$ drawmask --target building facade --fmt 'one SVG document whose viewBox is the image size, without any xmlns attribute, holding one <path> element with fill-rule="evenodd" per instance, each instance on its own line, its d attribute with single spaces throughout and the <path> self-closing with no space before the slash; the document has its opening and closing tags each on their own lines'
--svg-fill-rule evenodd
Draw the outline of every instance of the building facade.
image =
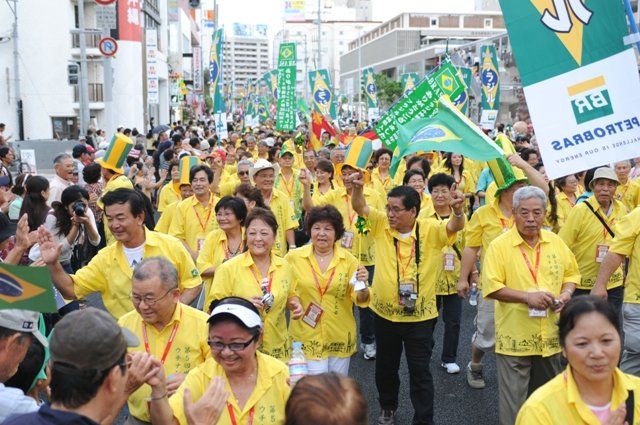
<svg viewBox="0 0 640 425">
<path fill-rule="evenodd" d="M 222 75 L 225 86 L 230 88 L 234 96 L 243 96 L 246 83 L 250 79 L 255 81 L 262 77 L 265 72 L 269 71 L 269 46 L 267 37 L 249 37 L 233 36 L 225 39 L 223 50 L 223 62 Z"/>
</svg>

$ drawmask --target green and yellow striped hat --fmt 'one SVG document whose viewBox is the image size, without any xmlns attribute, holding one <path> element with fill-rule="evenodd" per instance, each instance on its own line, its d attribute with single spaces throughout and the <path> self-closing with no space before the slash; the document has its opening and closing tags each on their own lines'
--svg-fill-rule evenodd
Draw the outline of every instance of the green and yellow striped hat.
<svg viewBox="0 0 640 425">
<path fill-rule="evenodd" d="M 366 167 L 371 158 L 373 151 L 372 141 L 371 140 L 361 136 L 356 136 L 351 142 L 345 154 L 345 159 L 343 163 L 336 165 L 336 173 L 340 174 L 343 166 L 346 165 L 356 169 L 364 173 L 365 180 L 366 182 L 370 181 L 370 175 Z"/>
<path fill-rule="evenodd" d="M 127 157 L 134 145 L 131 139 L 123 134 L 117 133 L 113 137 L 107 150 L 104 156 L 96 161 L 103 167 L 110 170 L 118 174 L 124 174 L 124 165 Z"/>
<path fill-rule="evenodd" d="M 179 162 L 179 170 L 180 178 L 179 185 L 190 185 L 190 172 L 192 168 L 200 165 L 203 163 L 198 157 L 186 155 L 181 158 Z"/>
<path fill-rule="evenodd" d="M 497 187 L 496 196 L 499 196 L 501 192 L 508 189 L 516 183 L 521 182 L 528 182 L 527 177 L 521 169 L 512 166 L 507 159 L 507 156 L 516 153 L 510 140 L 503 134 L 499 134 L 494 141 L 503 149 L 505 156 L 494 159 L 487 162 L 495 181 Z"/>
</svg>

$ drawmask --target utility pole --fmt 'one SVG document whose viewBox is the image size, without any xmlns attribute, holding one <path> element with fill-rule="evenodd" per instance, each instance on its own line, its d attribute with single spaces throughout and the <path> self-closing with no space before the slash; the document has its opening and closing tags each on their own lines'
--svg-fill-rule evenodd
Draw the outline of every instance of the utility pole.
<svg viewBox="0 0 640 425">
<path fill-rule="evenodd" d="M 84 15 L 84 0 L 77 0 L 78 10 L 79 39 L 80 55 L 80 68 L 79 95 L 79 119 L 80 123 L 79 130 L 79 135 L 85 135 L 88 128 L 90 118 L 89 113 L 88 84 L 88 74 L 86 48 L 86 37 Z"/>
<path fill-rule="evenodd" d="M 361 47 L 362 42 L 361 35 L 361 31 L 362 27 L 360 26 L 355 27 L 358 31 L 358 80 L 357 85 L 358 83 L 358 121 L 361 122 L 362 120 L 362 104 L 361 106 L 362 98 L 362 92 L 361 94 L 363 84 L 362 79 L 361 53 Z"/>
<path fill-rule="evenodd" d="M 24 130 L 23 109 L 23 105 L 21 97 L 20 84 L 19 63 L 18 40 L 17 0 L 12 0 L 13 4 L 13 8 L 9 3 L 9 0 L 6 0 L 8 5 L 12 12 L 14 17 L 12 36 L 14 67 L 14 86 L 17 109 L 17 114 L 18 140 L 24 140 Z"/>
<path fill-rule="evenodd" d="M 318 23 L 317 28 L 318 32 L 317 37 L 317 66 L 316 70 L 318 70 L 322 68 L 321 63 L 321 1 L 323 0 L 318 0 L 318 11 L 317 15 Z"/>
</svg>

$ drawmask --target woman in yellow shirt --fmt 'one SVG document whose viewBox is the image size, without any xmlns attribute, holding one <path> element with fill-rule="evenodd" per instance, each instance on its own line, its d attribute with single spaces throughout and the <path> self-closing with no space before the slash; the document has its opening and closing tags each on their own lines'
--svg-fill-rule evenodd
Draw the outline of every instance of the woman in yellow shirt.
<svg viewBox="0 0 640 425">
<path fill-rule="evenodd" d="M 243 183 L 236 186 L 234 192 L 234 196 L 243 200 L 247 208 L 248 213 L 256 207 L 267 209 L 269 208 L 264 204 L 264 200 L 261 191 L 257 188 L 251 185 L 252 184 Z"/>
<path fill-rule="evenodd" d="M 621 351 L 621 332 L 618 312 L 604 300 L 591 296 L 578 296 L 570 300 L 562 310 L 558 324 L 560 345 L 569 365 L 565 371 L 535 391 L 524 404 L 518 414 L 516 425 L 585 424 L 589 425 L 635 423 L 640 416 L 640 379 L 636 377 L 622 372 L 617 366 Z"/>
<path fill-rule="evenodd" d="M 392 153 L 389 149 L 381 148 L 374 153 L 374 163 L 376 166 L 371 174 L 371 179 L 373 188 L 379 191 L 382 196 L 386 196 L 386 193 L 393 188 L 393 181 L 389 173 L 391 162 Z"/>
<path fill-rule="evenodd" d="M 444 162 L 443 172 L 452 176 L 456 184 L 457 189 L 464 194 L 465 198 L 472 199 L 475 192 L 475 182 L 471 174 L 468 170 L 465 170 L 464 163 L 464 159 L 463 155 L 455 153 L 447 153 Z"/>
<path fill-rule="evenodd" d="M 333 164 L 329 160 L 320 159 L 317 164 L 316 169 L 316 178 L 313 184 L 313 190 L 312 199 L 315 205 L 319 200 L 321 196 L 334 189 L 333 183 L 334 171 Z"/>
<path fill-rule="evenodd" d="M 272 252 L 277 231 L 277 223 L 272 211 L 256 207 L 248 215 L 245 222 L 246 244 L 248 251 L 220 265 L 217 270 L 206 301 L 207 307 L 212 301 L 231 296 L 236 296 L 248 299 L 259 309 L 265 322 L 264 337 L 261 351 L 284 361 L 288 360 L 290 353 L 290 344 L 285 315 L 285 307 L 291 311 L 291 319 L 298 320 L 304 312 L 292 285 L 291 268 L 284 259 Z"/>
<path fill-rule="evenodd" d="M 405 174 L 403 181 L 403 185 L 407 185 L 413 188 L 419 193 L 421 200 L 421 204 L 419 218 L 429 217 L 434 211 L 433 201 L 431 195 L 425 190 L 427 187 L 427 182 L 424 173 L 419 169 L 409 169 Z"/>
<path fill-rule="evenodd" d="M 555 186 L 558 190 L 556 198 L 558 210 L 558 227 L 562 228 L 573 207 L 575 206 L 579 195 L 578 190 L 578 180 L 575 175 L 569 175 L 555 180 Z"/>
<path fill-rule="evenodd" d="M 257 309 L 249 300 L 231 297 L 220 300 L 215 306 L 209 319 L 209 344 L 212 356 L 206 362 L 191 370 L 175 394 L 168 399 L 165 378 L 161 372 L 149 382 L 152 387 L 150 402 L 151 419 L 154 424 L 174 424 L 201 423 L 193 417 L 195 412 L 203 413 L 202 405 L 198 410 L 194 405 L 203 397 L 207 398 L 208 422 L 223 425 L 249 424 L 256 425 L 274 425 L 284 423 L 286 403 L 290 393 L 287 366 L 273 358 L 257 351 L 263 335 L 263 324 Z"/>
<path fill-rule="evenodd" d="M 291 322 L 289 329 L 293 340 L 302 342 L 304 351 L 308 361 L 309 373 L 313 375 L 330 372 L 348 375 L 350 358 L 357 350 L 357 335 L 353 304 L 366 308 L 369 298 L 369 289 L 364 283 L 355 288 L 356 281 L 366 282 L 369 274 L 363 266 L 359 267 L 357 259 L 336 241 L 340 241 L 345 231 L 342 216 L 333 205 L 312 208 L 307 212 L 305 225 L 307 233 L 311 235 L 311 244 L 289 252 L 285 259 L 291 265 L 293 282 L 296 294 L 300 297 L 305 313 L 301 320 Z"/>
</svg>

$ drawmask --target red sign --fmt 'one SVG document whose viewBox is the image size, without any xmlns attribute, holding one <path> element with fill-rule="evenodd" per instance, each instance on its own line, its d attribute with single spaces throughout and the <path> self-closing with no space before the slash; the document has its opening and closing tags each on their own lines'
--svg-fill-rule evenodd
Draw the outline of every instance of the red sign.
<svg viewBox="0 0 640 425">
<path fill-rule="evenodd" d="M 118 49 L 117 41 L 113 38 L 109 37 L 105 37 L 100 40 L 98 46 L 99 50 L 103 55 L 108 56 L 114 56 Z"/>
<path fill-rule="evenodd" d="M 130 41 L 141 42 L 141 6 L 142 0 L 117 0 L 118 18 L 118 28 L 119 40 L 124 41 Z"/>
<path fill-rule="evenodd" d="M 116 2 L 116 0 L 95 0 L 97 4 L 105 6 L 112 4 Z"/>
</svg>

